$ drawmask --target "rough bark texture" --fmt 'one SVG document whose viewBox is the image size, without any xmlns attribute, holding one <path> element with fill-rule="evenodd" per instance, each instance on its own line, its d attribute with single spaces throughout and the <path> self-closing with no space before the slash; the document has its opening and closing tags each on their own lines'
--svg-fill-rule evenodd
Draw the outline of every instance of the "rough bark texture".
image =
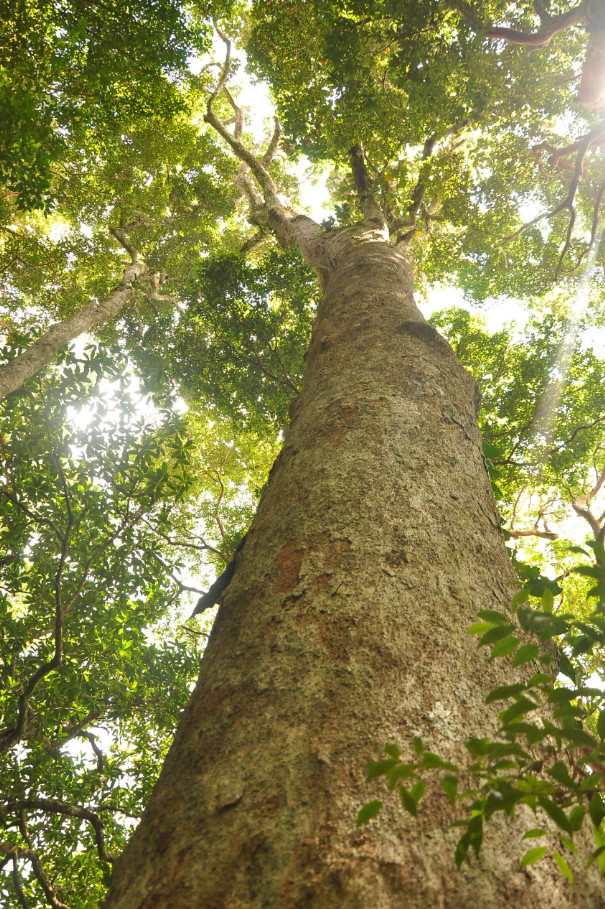
<svg viewBox="0 0 605 909">
<path fill-rule="evenodd" d="M 117 866 L 107 909 L 232 909 L 312 906 L 321 909 L 456 909 L 597 907 L 603 905 L 597 871 L 580 871 L 574 891 L 548 861 L 519 872 L 520 833 L 529 827 L 491 821 L 482 859 L 455 870 L 453 852 L 458 833 L 445 830 L 453 812 L 443 793 L 427 794 L 417 822 L 393 802 L 375 821 L 358 831 L 354 822 L 360 806 L 385 790 L 364 783 L 365 767 L 389 741 L 409 750 L 415 734 L 444 756 L 460 760 L 464 738 L 485 732 L 494 718 L 483 702 L 489 688 L 511 680 L 506 661 L 491 663 L 466 631 L 480 608 L 507 608 L 514 583 L 483 459 L 476 417 L 477 385 L 413 303 L 410 267 L 402 255 L 382 240 L 353 238 L 338 256 L 313 333 L 302 391 L 292 407 L 292 421 L 227 591 L 203 660 L 199 681 L 141 825 Z"/>
</svg>

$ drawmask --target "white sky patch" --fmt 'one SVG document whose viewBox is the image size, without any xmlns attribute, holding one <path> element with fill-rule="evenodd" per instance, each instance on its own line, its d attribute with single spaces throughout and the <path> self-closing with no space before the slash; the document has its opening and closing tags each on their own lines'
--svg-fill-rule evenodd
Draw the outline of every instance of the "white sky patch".
<svg viewBox="0 0 605 909">
<path fill-rule="evenodd" d="M 321 222 L 334 213 L 331 203 L 330 194 L 327 185 L 329 171 L 326 167 L 318 173 L 312 164 L 306 156 L 302 156 L 289 170 L 295 175 L 300 186 L 300 195 L 302 206 L 315 221 Z"/>
<path fill-rule="evenodd" d="M 487 328 L 491 333 L 502 330 L 506 325 L 514 324 L 517 328 L 522 328 L 526 323 L 530 314 L 528 309 L 520 300 L 504 297 L 488 299 L 483 306 L 479 307 L 470 303 L 464 298 L 462 290 L 454 285 L 437 284 L 429 288 L 426 301 L 419 304 L 424 315 L 427 319 L 435 312 L 452 307 L 459 307 L 484 318 Z"/>
<path fill-rule="evenodd" d="M 68 222 L 59 220 L 55 220 L 51 226 L 49 232 L 49 237 L 53 243 L 59 242 L 67 237 L 70 232 L 70 226 Z"/>
<path fill-rule="evenodd" d="M 529 200 L 522 203 L 518 208 L 518 214 L 524 224 L 532 221 L 542 213 L 543 209 L 536 203 L 530 200 Z"/>
</svg>

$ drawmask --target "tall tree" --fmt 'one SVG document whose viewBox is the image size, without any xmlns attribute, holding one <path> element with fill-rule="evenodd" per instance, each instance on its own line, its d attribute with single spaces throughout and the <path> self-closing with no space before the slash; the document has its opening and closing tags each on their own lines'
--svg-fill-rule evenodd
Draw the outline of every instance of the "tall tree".
<svg viewBox="0 0 605 909">
<path fill-rule="evenodd" d="M 510 829 L 494 826 L 477 861 L 456 878 L 447 846 L 453 835 L 445 826 L 458 814 L 436 784 L 428 787 L 419 826 L 411 826 L 392 804 L 362 830 L 353 826 L 357 810 L 368 798 L 363 766 L 386 742 L 399 741 L 405 760 L 429 746 L 454 764 L 464 762 L 463 740 L 498 728 L 498 710 L 482 703 L 488 689 L 544 676 L 539 654 L 515 671 L 477 651 L 465 631 L 478 609 L 502 622 L 516 582 L 503 542 L 476 425 L 477 387 L 437 332 L 424 321 L 412 298 L 414 277 L 454 275 L 478 298 L 494 292 L 542 290 L 555 272 L 570 275 L 599 244 L 598 217 L 601 197 L 600 125 L 568 111 L 585 45 L 584 33 L 561 31 L 573 23 L 599 33 L 587 4 L 560 20 L 530 3 L 316 3 L 258 4 L 248 28 L 255 65 L 273 81 L 286 127 L 286 143 L 335 164 L 338 221 L 321 227 L 283 202 L 278 131 L 260 154 L 245 140 L 242 115 L 228 88 L 229 64 L 210 92 L 204 118 L 239 160 L 231 169 L 257 234 L 244 244 L 248 249 L 272 236 L 282 245 L 294 245 L 317 272 L 324 294 L 307 357 L 305 383 L 291 410 L 292 422 L 251 529 L 238 553 L 198 684 L 142 826 L 118 867 L 108 905 L 371 905 L 430 904 L 601 905 L 597 867 L 583 874 L 581 845 L 574 899 L 546 861 L 514 875 L 518 853 Z M 93 153 L 80 175 L 85 187 L 103 183 L 91 201 L 74 178 L 77 143 L 71 147 L 66 205 L 78 233 L 82 214 L 95 209 L 93 233 L 105 264 L 107 229 L 142 231 L 130 243 L 161 281 L 166 253 L 180 275 L 191 274 L 192 207 L 202 174 L 228 173 L 222 158 L 172 168 L 168 205 L 158 149 L 163 137 L 166 155 L 182 123 L 171 115 L 147 130 L 140 120 L 113 145 L 86 146 Z M 246 342 L 258 361 L 245 382 L 228 370 L 218 396 L 233 403 L 244 423 L 255 409 L 254 381 L 276 394 L 257 422 L 283 415 L 283 386 L 296 387 L 297 344 L 289 361 L 275 340 L 290 337 L 297 318 L 272 319 L 259 307 L 241 318 L 252 337 L 224 328 L 240 306 L 229 288 L 233 311 L 209 312 L 212 290 L 180 320 L 161 316 L 151 330 L 122 335 L 143 362 L 160 346 L 163 323 L 167 346 L 189 369 L 190 386 L 210 386 L 204 367 L 222 347 L 236 360 Z M 102 300 L 116 284 L 116 262 L 94 277 L 95 265 L 77 271 Z M 212 218 L 229 213 L 235 192 L 213 199 L 210 185 L 200 234 Z M 9 268 L 31 235 L 11 222 L 5 249 Z M 518 204 L 529 201 L 544 205 L 543 224 L 519 225 Z M 552 843 L 563 809 L 551 799 L 542 799 Z M 35 281 L 15 268 L 6 293 L 24 294 Z M 540 33 L 535 57 L 519 53 L 512 38 Z M 48 123 L 78 134 L 59 105 Z M 479 846 L 483 813 L 475 813 L 467 844 Z M 599 483 L 574 500 L 588 513 Z M 70 276 L 74 250 L 62 250 L 61 275 Z M 191 107 L 189 161 L 199 146 Z M 91 120 L 110 129 L 115 106 L 100 121 L 92 105 Z M 76 27 L 74 46 L 86 57 L 89 46 Z M 16 798 L 11 811 L 44 811 Z M 188 335 L 197 330 L 195 357 L 188 362 Z M 256 289 L 260 272 L 251 271 L 240 284 Z M 139 203 L 151 184 L 152 215 Z M 23 731 L 18 715 L 8 732 Z M 220 245 L 232 253 L 232 233 Z M 173 73 L 161 83 L 170 95 Z M 211 262 L 204 278 L 221 272 Z M 501 202 L 513 185 L 512 204 Z"/>
<path fill-rule="evenodd" d="M 283 246 L 295 245 L 318 273 L 323 295 L 307 356 L 303 387 L 291 407 L 291 423 L 234 569 L 202 663 L 200 676 L 142 823 L 117 866 L 107 904 L 111 909 L 203 905 L 430 906 L 600 906 L 604 892 L 597 868 L 582 869 L 591 842 L 579 836 L 576 888 L 571 891 L 552 863 L 518 865 L 518 838 L 525 829 L 522 816 L 486 831 L 481 854 L 459 876 L 454 872 L 447 824 L 458 816 L 438 787 L 431 788 L 417 822 L 409 822 L 390 804 L 369 827 L 356 831 L 353 819 L 367 795 L 363 766 L 387 741 L 398 741 L 407 768 L 419 737 L 454 766 L 462 758 L 461 742 L 498 726 L 496 706 L 483 703 L 489 689 L 524 683 L 545 667 L 536 657 L 513 670 L 477 651 L 465 630 L 478 611 L 506 618 L 517 582 L 505 547 L 476 424 L 480 397 L 476 384 L 414 303 L 409 244 L 421 223 L 434 226 L 433 245 L 422 259 L 428 274 L 443 272 L 459 254 L 459 272 L 477 292 L 543 284 L 576 248 L 582 258 L 597 238 L 574 240 L 573 225 L 599 211 L 600 197 L 583 173 L 596 132 L 591 131 L 575 146 L 576 164 L 562 201 L 548 205 L 549 216 L 569 212 L 569 227 L 555 220 L 545 244 L 534 230 L 526 246 L 516 210 L 497 205 L 511 172 L 528 195 L 536 159 L 508 157 L 534 134 L 543 116 L 564 114 L 570 94 L 554 95 L 553 80 L 567 78 L 578 53 L 576 37 L 560 45 L 549 73 L 504 45 L 490 56 L 485 38 L 489 20 L 503 12 L 503 4 L 474 5 L 452 4 L 338 4 L 278 2 L 257 7 L 252 49 L 278 90 L 291 142 L 341 162 L 347 146 L 356 195 L 344 192 L 343 226 L 324 228 L 284 205 L 270 170 L 274 141 L 264 157 L 253 154 L 242 139 L 241 114 L 226 87 L 229 64 L 209 99 L 206 117 L 243 164 L 238 179 L 260 232 L 272 231 Z M 494 263 L 507 257 L 488 237 L 495 232 L 509 235 L 508 274 Z M 546 798 L 541 826 L 554 835 L 558 806 Z M 528 259 L 545 245 L 544 268 L 527 277 Z M 497 175 L 486 167 L 486 149 L 495 156 L 505 165 Z M 521 23 L 537 15 L 532 5 L 518 4 Z M 476 816 L 469 843 L 480 841 L 482 816 Z M 553 184 L 546 178 L 537 188 L 547 200 Z M 412 147 L 401 155 L 402 137 Z"/>
</svg>

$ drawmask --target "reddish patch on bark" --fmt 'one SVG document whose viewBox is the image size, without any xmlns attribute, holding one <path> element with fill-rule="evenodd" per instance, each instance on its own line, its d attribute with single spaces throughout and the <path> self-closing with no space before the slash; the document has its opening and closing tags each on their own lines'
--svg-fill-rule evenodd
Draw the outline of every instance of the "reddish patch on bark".
<svg viewBox="0 0 605 909">
<path fill-rule="evenodd" d="M 291 592 L 299 583 L 299 575 L 303 556 L 303 552 L 296 549 L 296 545 L 293 540 L 289 540 L 283 547 L 279 555 L 276 560 L 279 571 L 279 575 L 275 587 L 275 591 L 279 594 L 286 594 Z"/>
<path fill-rule="evenodd" d="M 170 835 L 166 830 L 159 835 L 157 843 L 157 851 L 162 855 L 166 850 L 170 842 Z"/>
<path fill-rule="evenodd" d="M 139 909 L 155 909 L 159 904 L 162 897 L 160 894 L 152 894 L 142 902 Z"/>
</svg>

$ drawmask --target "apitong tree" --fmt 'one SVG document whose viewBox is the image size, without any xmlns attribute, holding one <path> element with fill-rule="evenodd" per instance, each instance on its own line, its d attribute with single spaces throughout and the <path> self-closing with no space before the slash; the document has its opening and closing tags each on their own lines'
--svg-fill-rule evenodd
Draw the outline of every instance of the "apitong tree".
<svg viewBox="0 0 605 909">
<path fill-rule="evenodd" d="M 323 295 L 307 353 L 304 382 L 290 409 L 291 420 L 213 627 L 198 681 L 140 826 L 117 864 L 107 907 L 273 906 L 600 906 L 604 895 L 597 861 L 583 867 L 594 845 L 581 822 L 542 773 L 560 765 L 560 747 L 599 745 L 573 716 L 569 726 L 544 726 L 540 739 L 518 726 L 506 757 L 517 757 L 515 736 L 524 734 L 539 756 L 519 761 L 513 796 L 498 787 L 465 824 L 464 854 L 476 847 L 458 874 L 452 861 L 463 800 L 434 774 L 420 781 L 415 769 L 452 770 L 468 765 L 464 741 L 487 742 L 502 729 L 502 712 L 484 699 L 493 690 L 510 693 L 517 722 L 530 710 L 548 725 L 554 707 L 533 702 L 522 692 L 552 689 L 553 652 L 514 637 L 510 602 L 519 585 L 507 551 L 478 430 L 479 388 L 445 341 L 413 302 L 415 279 L 456 278 L 476 300 L 493 293 L 541 293 L 556 275 L 572 283 L 582 263 L 602 254 L 599 212 L 605 186 L 599 143 L 604 126 L 571 102 L 579 82 L 584 109 L 600 111 L 600 85 L 594 75 L 602 43 L 600 3 L 548 10 L 542 3 L 313 3 L 276 2 L 253 5 L 242 29 L 254 67 L 271 80 L 289 149 L 333 164 L 338 219 L 321 226 L 285 202 L 280 124 L 264 150 L 250 148 L 242 113 L 230 89 L 231 59 L 190 81 L 189 109 L 211 129 L 185 132 L 170 179 L 158 180 L 162 162 L 153 161 L 152 215 L 138 209 L 147 182 L 140 178 L 116 223 L 108 188 L 149 130 L 137 119 L 129 142 L 93 150 L 96 219 L 140 265 L 148 284 L 137 289 L 128 274 L 122 302 L 191 296 L 192 259 L 181 249 L 190 235 L 207 251 L 233 253 L 237 245 L 231 224 L 225 240 L 209 226 L 243 196 L 253 231 L 238 242 L 248 250 L 274 243 L 295 248 L 317 273 Z M 406 813 L 392 800 L 370 824 L 356 827 L 359 809 L 372 795 L 364 769 L 386 744 L 393 786 L 412 775 L 415 785 L 399 787 Z M 528 829 L 528 809 L 537 809 L 547 848 L 555 849 L 561 830 L 577 836 L 568 857 L 519 866 L 519 837 Z M 191 188 L 210 171 L 235 187 L 219 201 L 209 192 L 202 212 Z M 492 657 L 466 633 L 480 611 L 486 616 Z M 590 802 L 593 827 L 600 828 L 598 779 L 578 793 Z M 115 293 L 111 267 L 104 270 L 99 295 L 88 265 L 83 274 L 101 299 Z M 213 162 L 179 182 L 183 167 L 201 149 Z M 520 228 L 516 205 L 526 200 L 544 209 Z M 539 590 L 552 611 L 553 587 L 529 573 L 530 594 Z M 588 514 L 600 487 L 598 482 L 573 502 Z M 178 125 L 181 111 L 168 105 L 158 127 Z M 136 327 L 125 342 L 143 364 L 149 351 L 138 349 Z M 46 192 L 47 168 L 38 167 L 38 194 Z M 577 871 L 574 891 L 556 867 Z M 537 630 L 531 614 L 523 612 L 523 633 Z M 91 204 L 75 194 L 68 199 L 71 210 Z M 18 200 L 25 191 L 6 164 Z M 519 446 L 529 446 L 528 427 L 520 427 Z M 520 43 L 537 48 L 530 57 L 515 47 Z M 26 149 L 36 145 L 17 129 Z M 15 256 L 28 238 L 16 237 Z M 516 658 L 529 645 L 532 658 Z M 217 143 L 231 149 L 234 165 Z"/>
</svg>

